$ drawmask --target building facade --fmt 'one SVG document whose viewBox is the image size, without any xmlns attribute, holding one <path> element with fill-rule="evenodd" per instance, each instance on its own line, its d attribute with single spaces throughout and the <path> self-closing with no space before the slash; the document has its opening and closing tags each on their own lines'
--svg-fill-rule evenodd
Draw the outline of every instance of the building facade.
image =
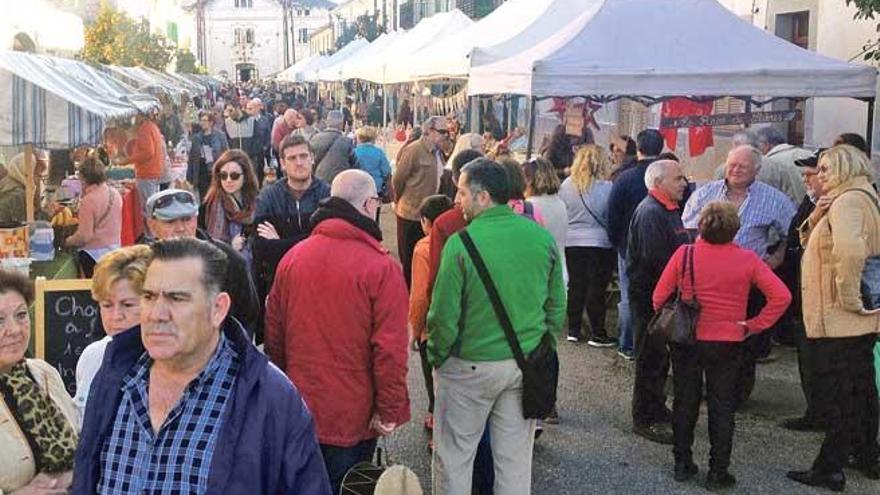
<svg viewBox="0 0 880 495">
<path fill-rule="evenodd" d="M 877 40 L 876 20 L 854 20 L 855 8 L 842 0 L 833 2 L 825 0 L 719 0 L 722 4 L 745 20 L 797 45 L 829 57 L 856 63 L 863 63 L 864 46 Z M 837 135 L 844 132 L 855 132 L 865 136 L 867 121 L 867 103 L 849 98 L 816 98 L 792 104 L 804 113 L 800 121 L 781 126 L 781 130 L 788 133 L 791 142 L 812 147 L 828 147 Z M 791 103 L 781 102 L 774 105 L 774 109 L 790 108 Z M 874 140 L 876 150 L 877 139 Z M 876 130 L 872 133 L 877 136 Z"/>
</svg>

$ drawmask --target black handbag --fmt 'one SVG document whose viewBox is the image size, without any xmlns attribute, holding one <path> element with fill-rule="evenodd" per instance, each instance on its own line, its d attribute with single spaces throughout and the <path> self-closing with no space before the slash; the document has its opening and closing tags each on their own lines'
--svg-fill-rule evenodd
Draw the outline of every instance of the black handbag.
<svg viewBox="0 0 880 495">
<path fill-rule="evenodd" d="M 666 340 L 681 345 L 692 345 L 696 343 L 696 327 L 700 311 L 700 305 L 697 301 L 694 278 L 694 245 L 688 245 L 685 252 L 684 263 L 675 298 L 670 298 L 652 318 L 648 325 L 648 334 L 660 336 Z M 688 300 L 683 296 L 685 275 L 688 271 L 691 288 L 691 295 Z"/>
<path fill-rule="evenodd" d="M 543 335 L 540 343 L 528 356 L 524 356 L 511 322 L 485 264 L 467 230 L 463 230 L 460 235 L 462 241 L 480 277 L 504 332 L 517 364 L 522 373 L 522 397 L 523 415 L 525 419 L 544 419 L 553 409 L 556 402 L 559 371 L 559 363 L 552 336 L 548 332 Z"/>
</svg>

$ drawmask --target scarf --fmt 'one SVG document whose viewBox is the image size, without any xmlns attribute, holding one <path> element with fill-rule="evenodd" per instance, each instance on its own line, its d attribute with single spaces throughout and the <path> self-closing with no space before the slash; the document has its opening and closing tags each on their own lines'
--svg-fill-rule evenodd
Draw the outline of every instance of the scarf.
<svg viewBox="0 0 880 495">
<path fill-rule="evenodd" d="M 37 471 L 44 471 L 48 473 L 61 473 L 72 469 L 77 442 L 77 434 L 73 427 L 45 390 L 41 389 L 28 371 L 24 359 L 10 369 L 10 373 L 0 374 L 0 390 L 18 425 L 27 439 L 33 452 Z"/>
<path fill-rule="evenodd" d="M 209 200 L 209 205 L 206 220 L 206 230 L 211 237 L 226 242 L 230 242 L 233 236 L 230 230 L 230 224 L 250 225 L 254 219 L 255 201 L 247 209 L 243 209 L 236 199 L 231 195 L 224 193 L 220 193 Z"/>
<path fill-rule="evenodd" d="M 382 233 L 377 223 L 360 212 L 348 202 L 340 198 L 331 196 L 319 202 L 319 206 L 311 218 L 311 223 L 314 228 L 322 221 L 334 218 L 341 219 L 366 232 L 378 241 L 382 242 Z"/>
</svg>

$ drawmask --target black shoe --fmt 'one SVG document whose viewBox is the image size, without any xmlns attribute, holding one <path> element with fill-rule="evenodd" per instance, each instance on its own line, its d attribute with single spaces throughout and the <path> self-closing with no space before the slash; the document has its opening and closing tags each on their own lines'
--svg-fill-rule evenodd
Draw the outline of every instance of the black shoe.
<svg viewBox="0 0 880 495">
<path fill-rule="evenodd" d="M 534 433 L 534 440 L 538 440 L 541 436 L 543 434 L 544 428 L 542 424 L 538 423 L 535 428 Z"/>
<path fill-rule="evenodd" d="M 588 345 L 592 347 L 601 348 L 615 347 L 617 344 L 617 340 L 606 336 L 594 336 L 588 341 Z"/>
<path fill-rule="evenodd" d="M 556 406 L 554 406 L 548 415 L 544 419 L 544 423 L 548 424 L 555 425 L 559 424 L 559 415 L 558 410 Z"/>
<path fill-rule="evenodd" d="M 785 429 L 803 432 L 819 432 L 824 430 L 818 422 L 806 417 L 799 417 L 795 418 L 790 418 L 782 421 L 779 426 Z"/>
<path fill-rule="evenodd" d="M 803 484 L 810 486 L 826 488 L 836 492 L 840 492 L 844 491 L 846 480 L 842 471 L 832 473 L 822 474 L 811 469 L 803 471 L 790 471 L 786 474 L 788 478 Z"/>
<path fill-rule="evenodd" d="M 684 462 L 676 462 L 674 469 L 674 477 L 675 481 L 680 482 L 688 481 L 698 474 L 698 466 L 692 461 L 688 461 Z"/>
<path fill-rule="evenodd" d="M 847 468 L 859 471 L 866 478 L 873 480 L 880 480 L 880 463 L 873 461 L 864 462 L 859 460 L 854 456 L 850 455 L 848 458 L 846 465 Z"/>
<path fill-rule="evenodd" d="M 633 430 L 634 433 L 647 439 L 653 442 L 668 445 L 673 445 L 673 434 L 669 425 L 664 423 L 656 423 L 649 425 L 634 425 Z"/>
<path fill-rule="evenodd" d="M 728 470 L 716 471 L 710 470 L 707 476 L 705 487 L 708 491 L 724 490 L 733 487 L 736 483 L 736 478 L 727 471 Z"/>
</svg>

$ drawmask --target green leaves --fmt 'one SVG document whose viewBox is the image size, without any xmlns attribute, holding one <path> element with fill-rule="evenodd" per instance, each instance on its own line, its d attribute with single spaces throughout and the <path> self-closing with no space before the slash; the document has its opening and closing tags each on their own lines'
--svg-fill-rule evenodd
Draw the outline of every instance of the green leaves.
<svg viewBox="0 0 880 495">
<path fill-rule="evenodd" d="M 85 45 L 81 53 L 83 59 L 97 63 L 127 66 L 144 66 L 164 71 L 172 60 L 173 46 L 164 36 L 150 32 L 148 23 L 144 20 L 136 21 L 124 13 L 103 5 L 93 23 L 86 27 Z"/>
</svg>

